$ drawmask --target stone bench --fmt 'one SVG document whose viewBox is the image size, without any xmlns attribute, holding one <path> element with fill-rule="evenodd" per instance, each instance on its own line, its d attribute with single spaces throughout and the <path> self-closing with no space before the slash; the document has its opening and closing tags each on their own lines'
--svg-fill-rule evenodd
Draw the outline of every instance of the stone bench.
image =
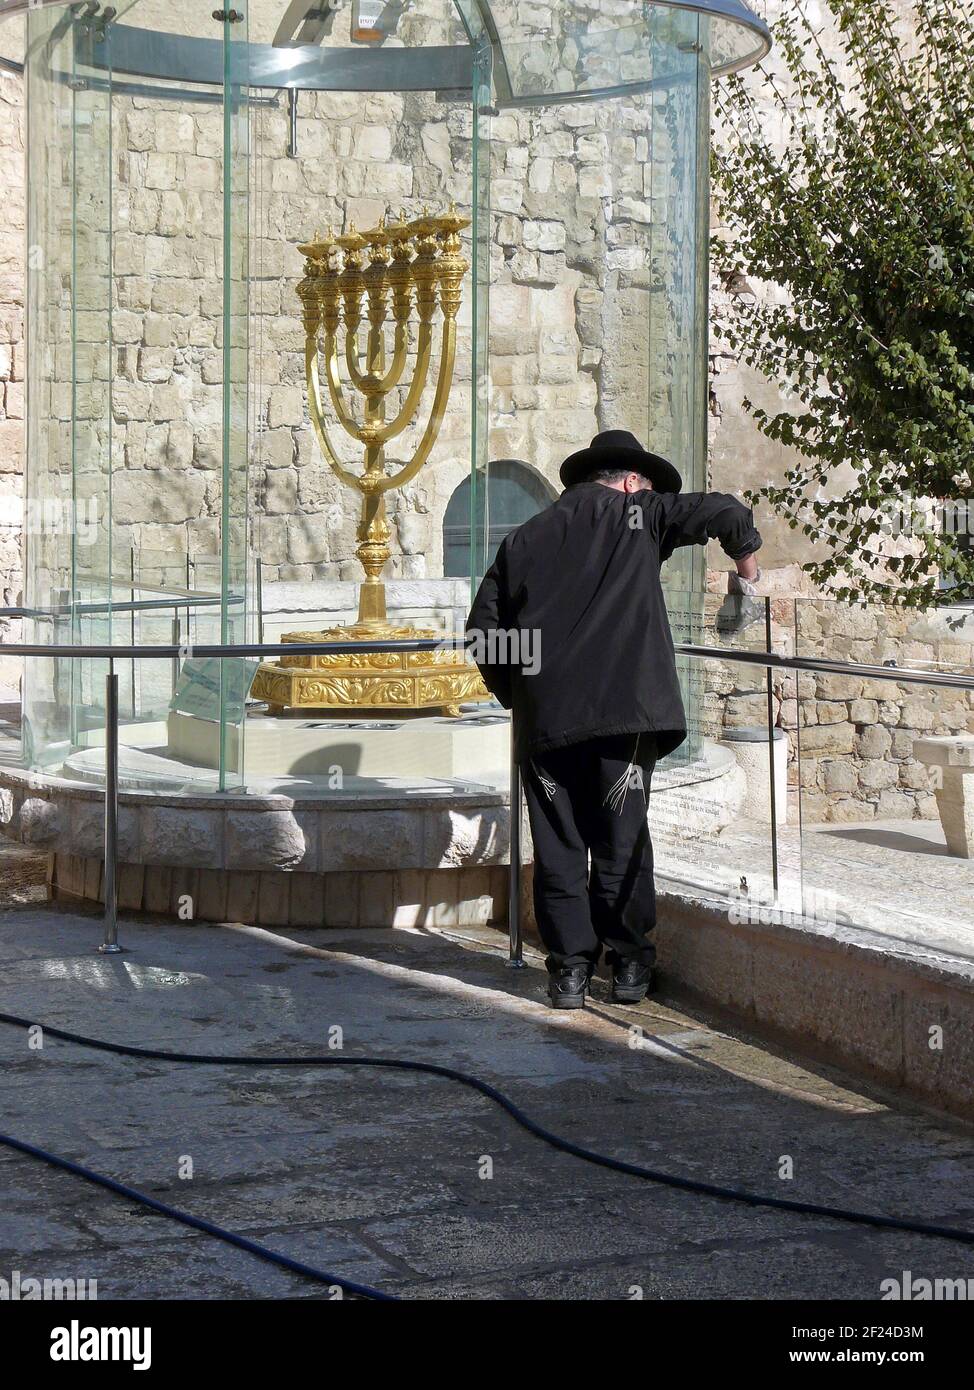
<svg viewBox="0 0 974 1390">
<path fill-rule="evenodd" d="M 940 769 L 940 785 L 934 790 L 949 854 L 960 858 L 974 858 L 974 735 L 955 735 L 951 736 L 933 736 L 915 740 L 912 753 L 918 762 Z"/>
</svg>

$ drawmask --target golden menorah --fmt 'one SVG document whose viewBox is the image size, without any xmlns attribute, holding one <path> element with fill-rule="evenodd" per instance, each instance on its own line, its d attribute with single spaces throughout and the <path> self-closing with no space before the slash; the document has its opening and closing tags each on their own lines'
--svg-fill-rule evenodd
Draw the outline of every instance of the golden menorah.
<svg viewBox="0 0 974 1390">
<path fill-rule="evenodd" d="M 382 573 L 391 554 L 385 494 L 415 478 L 429 458 L 446 413 L 455 367 L 457 317 L 462 301 L 462 283 L 469 266 L 462 254 L 460 231 L 471 223 L 452 206 L 446 214 L 384 220 L 370 231 L 320 237 L 298 248 L 305 260 L 305 274 L 296 288 L 303 308 L 306 376 L 311 420 L 323 455 L 339 479 L 362 496 L 356 552 L 366 574 L 360 587 L 357 622 L 345 628 L 285 634 L 281 641 L 358 640 L 442 636 L 437 631 L 389 623 Z M 463 654 L 448 649 L 431 653 L 375 653 L 283 659 L 260 667 L 253 688 L 254 697 L 266 700 L 273 711 L 288 708 L 427 708 L 439 706 L 455 714 L 461 700 L 489 698 L 476 670 L 465 662 Z M 442 317 L 436 384 L 428 423 L 411 458 L 387 473 L 385 447 L 407 429 L 417 415 L 430 379 L 437 309 Z M 329 402 L 340 427 L 364 448 L 364 470 L 358 474 L 343 462 L 330 437 L 322 397 L 322 364 Z M 402 386 L 410 351 L 410 329 L 416 327 L 416 354 L 412 379 L 393 418 L 387 419 L 387 399 Z M 342 361 L 352 388 L 363 400 L 361 424 L 345 402 Z M 391 361 L 386 361 L 390 318 L 394 329 Z M 366 329 L 364 362 L 359 342 Z"/>
</svg>

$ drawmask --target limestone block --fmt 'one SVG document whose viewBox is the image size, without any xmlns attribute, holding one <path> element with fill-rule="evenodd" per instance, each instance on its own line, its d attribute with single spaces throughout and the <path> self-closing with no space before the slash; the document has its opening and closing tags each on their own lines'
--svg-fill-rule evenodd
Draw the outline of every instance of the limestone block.
<svg viewBox="0 0 974 1390">
<path fill-rule="evenodd" d="M 854 746 L 856 752 L 865 760 L 884 759 L 891 750 L 892 742 L 892 735 L 889 729 L 882 725 L 871 725 L 861 729 Z"/>
<path fill-rule="evenodd" d="M 296 469 L 288 468 L 286 469 L 271 469 L 266 473 L 264 487 L 264 507 L 269 514 L 291 514 L 297 509 L 298 486 Z"/>
<path fill-rule="evenodd" d="M 20 837 L 24 843 L 42 848 L 52 847 L 59 841 L 61 826 L 60 808 L 56 803 L 39 798 L 28 798 L 22 804 L 20 810 Z"/>
<path fill-rule="evenodd" d="M 317 928 L 325 924 L 325 880 L 323 876 L 312 873 L 299 872 L 292 875 L 290 882 L 290 924 Z"/>
<path fill-rule="evenodd" d="M 123 864 L 119 866 L 117 886 L 118 894 L 118 907 L 122 910 L 137 911 L 142 909 L 143 903 L 145 872 L 144 866 L 137 864 Z"/>
<path fill-rule="evenodd" d="M 182 161 L 182 171 L 181 186 L 188 189 L 216 192 L 221 188 L 221 162 L 214 158 L 186 154 Z"/>
<path fill-rule="evenodd" d="M 756 692 L 752 694 L 729 696 L 725 703 L 725 722 L 728 727 L 738 727 L 763 724 L 767 722 L 767 694 Z"/>
<path fill-rule="evenodd" d="M 898 764 L 879 759 L 869 759 L 864 761 L 859 771 L 859 780 L 862 787 L 867 790 L 878 791 L 894 787 L 899 782 L 899 769 Z"/>
<path fill-rule="evenodd" d="M 191 279 L 185 279 L 164 277 L 151 282 L 151 307 L 153 312 L 163 315 L 174 314 L 189 315 L 198 313 L 200 304 L 200 290 L 198 282 Z"/>
<path fill-rule="evenodd" d="M 290 895 L 291 875 L 264 872 L 259 875 L 257 911 L 256 922 L 264 926 L 282 927 L 288 925 L 290 918 Z"/>
<path fill-rule="evenodd" d="M 846 760 L 823 760 L 822 772 L 825 790 L 830 793 L 851 792 L 855 790 L 857 785 L 856 768 Z"/>
<path fill-rule="evenodd" d="M 384 126 L 376 125 L 366 125 L 359 128 L 354 136 L 353 158 L 361 161 L 379 163 L 389 160 L 392 154 L 393 142 L 391 130 Z"/>
<path fill-rule="evenodd" d="M 915 799 L 907 793 L 896 789 L 886 789 L 881 792 L 876 805 L 876 813 L 877 819 L 889 819 L 912 820 L 915 814 L 916 806 Z"/>
<path fill-rule="evenodd" d="M 288 559 L 293 563 L 298 565 L 327 560 L 327 537 L 321 523 L 317 518 L 301 515 L 290 517 L 287 522 L 287 547 Z M 356 578 L 361 576 L 360 566 Z"/>
<path fill-rule="evenodd" d="M 144 181 L 146 187 L 163 190 L 174 190 L 178 187 L 176 155 L 169 153 L 162 153 L 154 151 L 147 155 L 145 168 Z"/>
<path fill-rule="evenodd" d="M 320 816 L 319 864 L 324 871 L 367 870 L 380 863 L 391 868 L 421 867 L 423 863 L 423 817 L 420 811 L 322 812 Z"/>
<path fill-rule="evenodd" d="M 426 905 L 425 924 L 433 926 L 458 926 L 458 895 L 460 875 L 454 870 L 445 870 L 429 871 L 426 876 Z"/>
<path fill-rule="evenodd" d="M 160 425 L 147 432 L 144 456 L 144 464 L 147 469 L 186 469 L 193 463 L 194 441 L 192 428 L 188 425 L 174 423 L 167 425 Z"/>
<path fill-rule="evenodd" d="M 359 925 L 359 893 L 361 874 L 349 872 L 329 872 L 324 877 L 325 906 L 324 913 L 324 925 L 334 927 L 355 926 Z"/>
<path fill-rule="evenodd" d="M 399 512 L 396 517 L 396 529 L 403 554 L 411 556 L 423 554 L 429 549 L 431 542 L 431 518 L 427 515 L 411 512 Z"/>
<path fill-rule="evenodd" d="M 912 757 L 915 738 L 912 731 L 893 729 L 892 734 L 892 740 L 890 752 L 890 756 L 900 760 Z"/>
<path fill-rule="evenodd" d="M 855 726 L 850 723 L 839 723 L 821 726 L 810 726 L 801 731 L 801 750 L 803 755 L 815 753 L 852 754 L 855 748 L 856 736 Z"/>
<path fill-rule="evenodd" d="M 298 386 L 280 386 L 271 389 L 268 406 L 268 423 L 271 429 L 302 424 L 304 417 L 304 391 Z"/>
<path fill-rule="evenodd" d="M 937 773 L 925 767 L 921 764 L 913 761 L 899 763 L 899 782 L 904 789 L 926 791 L 937 782 Z"/>
<path fill-rule="evenodd" d="M 360 874 L 359 925 L 367 927 L 391 927 L 395 912 L 396 873 L 392 872 L 371 870 Z"/>
<path fill-rule="evenodd" d="M 221 811 L 200 808 L 155 806 L 144 803 L 139 809 L 141 854 L 145 863 L 154 865 L 216 868 L 221 866 L 223 858 L 223 816 Z"/>
<path fill-rule="evenodd" d="M 608 142 L 606 136 L 600 132 L 590 134 L 579 134 L 575 142 L 575 153 L 579 162 L 608 166 Z"/>
<path fill-rule="evenodd" d="M 113 522 L 117 524 L 144 522 L 174 523 L 184 522 L 201 514 L 204 502 L 206 487 L 205 478 L 194 472 L 176 472 L 165 475 L 164 486 L 157 472 L 125 470 L 115 475 L 113 485 Z"/>
<path fill-rule="evenodd" d="M 159 913 L 168 911 L 171 893 L 172 870 L 168 867 L 147 865 L 145 871 L 143 893 L 143 904 L 146 911 Z"/>
<path fill-rule="evenodd" d="M 815 722 L 819 724 L 829 724 L 845 722 L 849 717 L 849 710 L 847 705 L 840 701 L 826 701 L 820 700 L 815 703 Z"/>
<path fill-rule="evenodd" d="M 507 812 L 501 807 L 490 807 L 471 813 L 445 808 L 426 811 L 425 845 L 424 862 L 429 868 L 446 868 L 452 866 L 475 866 L 502 862 L 509 852 L 509 833 Z"/>
<path fill-rule="evenodd" d="M 196 127 L 193 115 L 187 112 L 161 109 L 156 108 L 146 113 L 151 118 L 154 128 L 154 136 L 151 148 L 159 150 L 191 152 L 195 150 L 196 142 Z"/>
<path fill-rule="evenodd" d="M 856 725 L 871 725 L 877 723 L 879 718 L 879 705 L 877 701 L 865 699 L 856 699 L 851 702 L 849 708 L 849 719 Z"/>
<path fill-rule="evenodd" d="M 405 870 L 397 873 L 394 897 L 392 926 L 397 927 L 412 927 L 425 925 L 425 888 L 426 876 L 424 870 Z"/>
<path fill-rule="evenodd" d="M 90 858 L 101 858 L 104 854 L 105 811 L 102 801 L 91 801 L 72 798 L 64 807 L 66 825 L 58 844 L 70 853 Z M 135 862 L 139 857 L 139 828 L 138 815 L 133 807 L 119 806 L 118 827 L 118 856 L 120 861 Z"/>
<path fill-rule="evenodd" d="M 521 211 L 523 205 L 524 185 L 522 180 L 506 177 L 495 179 L 492 184 L 492 199 L 494 208 L 500 212 L 515 213 Z"/>
<path fill-rule="evenodd" d="M 906 727 L 922 730 L 935 729 L 937 722 L 937 711 L 934 705 L 936 694 L 932 692 L 928 694 L 907 696 L 902 702 L 899 723 Z"/>
<path fill-rule="evenodd" d="M 830 823 L 850 823 L 873 818 L 874 809 L 871 803 L 848 796 L 842 796 L 833 800 L 830 798 L 827 804 L 827 818 Z"/>
<path fill-rule="evenodd" d="M 226 863 L 228 868 L 270 869 L 315 868 L 314 855 L 316 848 L 317 818 L 309 813 L 302 822 L 291 810 L 275 811 L 265 810 L 243 811 L 228 811 L 226 823 Z"/>
<path fill-rule="evenodd" d="M 566 231 L 563 223 L 555 221 L 525 221 L 523 229 L 523 242 L 526 249 L 547 251 L 563 249 L 566 244 Z"/>
<path fill-rule="evenodd" d="M 150 415 L 152 396 L 151 389 L 139 383 L 118 380 L 115 384 L 113 390 L 112 407 L 115 420 L 121 423 L 147 420 Z"/>
<path fill-rule="evenodd" d="M 257 921 L 258 899 L 260 876 L 257 872 L 237 871 L 230 874 L 228 887 L 226 912 L 227 920 L 232 922 L 253 923 Z"/>
<path fill-rule="evenodd" d="M 199 896 L 196 904 L 197 916 L 206 921 L 218 922 L 226 920 L 230 875 L 222 870 L 208 870 L 204 869 L 200 871 L 198 889 Z"/>
<path fill-rule="evenodd" d="M 822 673 L 815 676 L 816 695 L 821 700 L 828 701 L 832 700 L 845 701 L 858 699 L 862 691 L 862 678 L 833 674 Z"/>
<path fill-rule="evenodd" d="M 531 162 L 529 170 L 528 181 L 529 188 L 534 192 L 545 194 L 549 192 L 552 185 L 554 169 L 554 162 L 548 158 L 534 158 Z"/>
</svg>

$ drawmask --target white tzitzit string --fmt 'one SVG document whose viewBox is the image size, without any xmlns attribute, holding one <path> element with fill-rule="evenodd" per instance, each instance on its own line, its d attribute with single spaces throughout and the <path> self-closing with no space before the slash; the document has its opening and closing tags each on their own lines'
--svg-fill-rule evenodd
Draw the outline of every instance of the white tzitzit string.
<svg viewBox="0 0 974 1390">
<path fill-rule="evenodd" d="M 546 775 L 532 758 L 531 765 L 543 788 L 547 795 L 549 800 L 553 800 L 557 790 L 557 786 L 555 782 Z"/>
<path fill-rule="evenodd" d="M 623 811 L 627 792 L 631 786 L 637 786 L 642 792 L 644 788 L 642 769 L 636 765 L 640 738 L 637 734 L 632 760 L 624 771 L 609 790 L 602 804 L 609 806 L 611 810 L 616 811 L 621 815 Z"/>
</svg>

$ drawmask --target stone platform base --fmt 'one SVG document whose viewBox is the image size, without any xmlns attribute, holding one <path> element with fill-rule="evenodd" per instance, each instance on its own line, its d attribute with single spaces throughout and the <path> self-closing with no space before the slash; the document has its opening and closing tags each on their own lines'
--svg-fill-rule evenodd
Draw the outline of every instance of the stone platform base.
<svg viewBox="0 0 974 1390">
<path fill-rule="evenodd" d="M 351 710 L 346 718 L 334 714 L 278 716 L 257 713 L 248 717 L 243 732 L 247 777 L 314 776 L 327 777 L 338 767 L 345 776 L 413 778 L 455 778 L 491 784 L 508 777 L 510 754 L 510 716 L 480 708 L 455 717 L 432 715 L 404 717 L 394 711 L 361 717 Z M 220 759 L 220 724 L 175 711 L 167 719 L 168 756 L 186 764 L 217 769 Z M 238 767 L 240 730 L 233 725 L 226 731 L 228 766 Z"/>
<path fill-rule="evenodd" d="M 508 869 L 502 866 L 457 869 L 314 873 L 264 871 L 188 869 L 140 865 L 119 866 L 119 908 L 128 911 L 145 911 L 183 921 L 233 921 L 268 927 L 386 927 L 506 925 L 507 919 Z M 52 896 L 61 900 L 101 902 L 105 899 L 102 860 L 55 852 L 50 856 L 48 880 Z"/>
</svg>

